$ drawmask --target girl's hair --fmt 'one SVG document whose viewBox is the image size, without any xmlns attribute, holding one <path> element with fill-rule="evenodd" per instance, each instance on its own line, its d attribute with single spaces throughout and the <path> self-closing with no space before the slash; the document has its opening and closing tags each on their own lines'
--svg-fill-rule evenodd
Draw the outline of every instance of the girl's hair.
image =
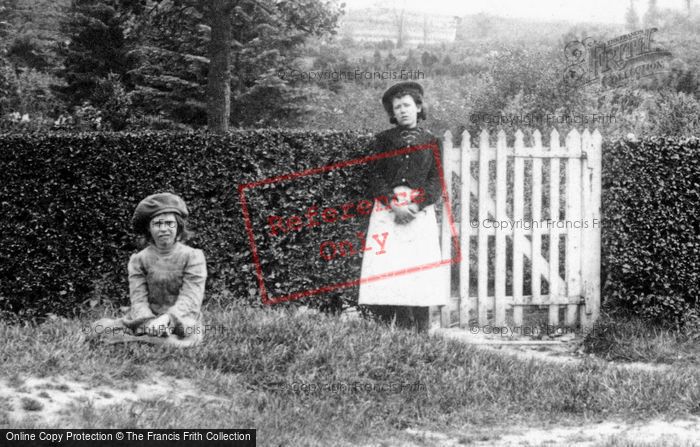
<svg viewBox="0 0 700 447">
<path fill-rule="evenodd" d="M 402 89 L 390 96 L 384 104 L 385 109 L 389 116 L 391 124 L 397 124 L 398 122 L 394 116 L 393 107 L 393 100 L 397 98 L 401 98 L 408 95 L 412 97 L 416 105 L 422 108 L 417 115 L 417 120 L 426 120 L 427 116 L 426 108 L 423 102 L 422 96 L 416 89 Z"/>
<path fill-rule="evenodd" d="M 183 218 L 178 214 L 174 212 L 175 219 L 177 223 L 176 240 L 183 243 L 187 241 L 191 236 L 191 232 L 187 228 L 187 220 Z M 138 241 L 140 247 L 145 247 L 150 244 L 155 243 L 150 232 L 150 224 L 143 227 L 143 233 L 139 236 Z"/>
</svg>

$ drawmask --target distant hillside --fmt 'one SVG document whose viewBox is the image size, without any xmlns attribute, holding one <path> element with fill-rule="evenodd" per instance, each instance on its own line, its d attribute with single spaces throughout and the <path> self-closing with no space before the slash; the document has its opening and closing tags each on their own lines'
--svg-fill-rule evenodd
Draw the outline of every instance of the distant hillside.
<svg viewBox="0 0 700 447">
<path fill-rule="evenodd" d="M 476 14 L 462 17 L 457 28 L 456 35 L 456 41 L 493 40 L 504 42 L 518 41 L 523 42 L 547 42 L 558 41 L 561 37 L 570 32 L 578 33 L 585 32 L 588 36 L 608 34 L 612 35 L 625 33 L 624 28 L 618 25 L 590 24 L 580 23 L 574 24 L 564 21 L 535 21 L 526 19 L 508 18 L 484 14 Z"/>
<path fill-rule="evenodd" d="M 574 24 L 564 21 L 535 21 L 527 19 L 508 18 L 484 14 L 469 15 L 462 17 L 421 13 L 409 11 L 405 11 L 402 18 L 401 11 L 388 8 L 370 8 L 348 11 L 340 20 L 338 33 L 340 37 L 351 38 L 358 42 L 372 42 L 391 41 L 396 45 L 401 36 L 405 47 L 411 48 L 420 45 L 431 45 L 444 43 L 484 41 L 515 42 L 557 42 L 567 33 L 585 33 L 587 37 L 607 35 L 612 36 L 626 33 L 622 25 L 586 24 Z"/>
<path fill-rule="evenodd" d="M 339 33 L 340 37 L 348 37 L 359 42 L 379 42 L 388 40 L 396 44 L 401 39 L 404 47 L 414 47 L 421 44 L 426 45 L 454 42 L 459 18 L 454 16 L 426 14 L 409 11 L 402 11 L 385 8 L 368 8 L 370 9 L 354 10 L 349 11 L 340 19 Z"/>
</svg>

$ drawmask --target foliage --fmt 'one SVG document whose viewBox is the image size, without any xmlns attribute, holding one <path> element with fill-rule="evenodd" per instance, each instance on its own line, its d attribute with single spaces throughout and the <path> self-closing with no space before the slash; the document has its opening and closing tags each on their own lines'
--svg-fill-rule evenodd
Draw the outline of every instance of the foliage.
<svg viewBox="0 0 700 447">
<path fill-rule="evenodd" d="M 686 139 L 659 137 L 650 137 L 639 141 L 618 141 L 604 148 L 603 185 L 603 250 L 604 268 L 607 273 L 604 293 L 612 303 L 656 320 L 677 323 L 697 321 L 700 310 L 700 270 L 700 243 L 697 236 L 700 232 L 698 217 L 700 213 L 700 143 L 697 138 Z"/>
<path fill-rule="evenodd" d="M 24 67 L 42 71 L 47 71 L 60 64 L 60 59 L 56 53 L 57 46 L 61 44 L 62 36 L 59 24 L 65 12 L 70 0 L 3 0 L 0 4 L 0 59 L 4 59 L 8 63 L 17 67 Z"/>
<path fill-rule="evenodd" d="M 192 244 L 205 250 L 210 272 L 210 290 L 228 290 L 240 299 L 253 298 L 258 292 L 250 248 L 236 186 L 283 173 L 296 172 L 362 156 L 367 151 L 367 136 L 352 132 L 324 132 L 240 131 L 221 138 L 192 133 L 4 135 L 1 140 L 0 164 L 6 179 L 0 194 L 7 233 L 0 255 L 13 261 L 1 265 L 4 281 L 0 290 L 0 309 L 31 317 L 48 312 L 71 313 L 90 300 L 127 304 L 124 262 L 137 247 L 128 221 L 136 203 L 151 192 L 169 190 L 182 194 L 191 209 L 195 235 Z M 612 303 L 635 310 L 646 316 L 677 322 L 697 312 L 699 254 L 697 210 L 700 162 L 698 139 L 676 140 L 655 137 L 638 142 L 620 141 L 604 149 L 603 244 L 606 277 L 604 294 Z M 357 241 L 356 231 L 364 231 L 366 222 L 362 216 L 308 230 L 271 232 L 270 216 L 288 217 L 304 214 L 311 206 L 334 207 L 363 198 L 366 173 L 361 165 L 246 189 L 246 201 L 269 297 L 311 289 L 332 282 L 351 281 L 359 277 L 359 257 L 339 257 L 330 262 L 320 259 L 321 241 Z M 350 289 L 330 295 L 330 301 L 352 303 L 354 292 Z M 329 303 L 312 297 L 310 302 Z"/>
<path fill-rule="evenodd" d="M 657 0 L 648 0 L 648 4 L 646 12 L 643 18 L 643 23 L 646 28 L 655 27 L 659 26 L 659 15 L 660 15 L 657 3 Z"/>
<path fill-rule="evenodd" d="M 61 52 L 64 59 L 64 67 L 59 73 L 61 78 L 65 80 L 66 85 L 55 88 L 69 107 L 79 105 L 86 101 L 95 101 L 93 95 L 101 79 L 105 79 L 112 73 L 120 76 L 125 74 L 128 68 L 127 49 L 124 34 L 123 18 L 119 11 L 119 2 L 115 0 L 73 0 L 68 18 L 64 25 L 66 35 L 70 42 Z"/>
<path fill-rule="evenodd" d="M 669 137 L 685 137 L 696 135 L 700 130 L 700 102 L 694 97 L 682 92 L 675 92 L 668 90 L 652 90 L 630 87 L 621 87 L 601 93 L 598 100 L 598 113 L 614 118 L 604 129 L 604 136 L 613 139 L 622 137 L 632 134 L 637 137 L 657 135 L 663 135 Z"/>
<path fill-rule="evenodd" d="M 57 106 L 55 96 L 51 88 L 52 83 L 59 81 L 55 77 L 32 68 L 20 68 L 14 69 L 11 65 L 0 63 L 0 118 L 8 115 L 14 112 L 22 114 L 28 114 L 33 120 L 54 115 L 61 108 Z M 0 119 L 0 126 L 2 125 L 2 120 Z"/>
<path fill-rule="evenodd" d="M 231 44 L 231 124 L 242 127 L 270 126 L 345 129 L 352 123 L 380 123 L 353 110 L 361 99 L 375 102 L 382 89 L 399 79 L 340 81 L 279 75 L 283 73 L 361 70 L 382 72 L 407 68 L 421 71 L 431 100 L 439 97 L 433 117 L 440 117 L 435 126 L 459 133 L 465 129 L 477 131 L 494 123 L 470 123 L 471 113 L 526 115 L 625 112 L 615 116 L 617 124 L 598 126 L 605 135 L 658 134 L 669 128 L 673 135 L 694 133 L 693 118 L 688 114 L 675 126 L 654 107 L 654 100 L 692 112 L 700 96 L 698 16 L 664 8 L 654 13 L 660 27 L 654 41 L 673 52 L 670 70 L 655 81 L 631 82 L 613 91 L 592 87 L 567 90 L 560 79 L 565 65 L 562 50 L 567 41 L 587 37 L 603 41 L 625 32 L 617 25 L 569 25 L 553 22 L 538 23 L 536 27 L 529 21 L 480 15 L 463 18 L 455 43 L 396 49 L 392 42 L 356 42 L 347 37 L 335 40 L 332 36 L 340 11 L 318 0 L 280 2 L 243 0 L 229 17 L 234 31 Z M 57 1 L 4 0 L 0 28 L 0 88 L 3 107 L 0 126 L 16 128 L 7 117 L 12 113 L 28 114 L 34 128 L 51 128 L 58 119 L 63 129 L 81 120 L 76 115 L 85 102 L 99 111 L 103 128 L 120 129 L 156 128 L 189 129 L 202 127 L 207 121 L 208 47 L 212 33 L 209 17 L 214 1 L 93 0 Z M 626 107 L 609 98 L 633 96 L 641 109 Z M 119 104 L 105 102 L 108 91 Z M 21 77 L 36 85 L 24 85 L 16 80 Z M 46 84 L 56 87 L 47 95 Z M 670 94 L 678 91 L 693 97 Z M 570 127 L 558 128 L 564 134 Z"/>
<path fill-rule="evenodd" d="M 38 317 L 48 312 L 67 314 L 78 312 L 81 304 L 100 302 L 128 305 L 125 268 L 129 255 L 137 249 L 129 220 L 138 201 L 156 191 L 171 191 L 181 194 L 191 209 L 195 236 L 192 245 L 203 249 L 207 257 L 210 280 L 209 291 L 228 289 L 238 299 L 254 299 L 258 292 L 251 250 L 237 192 L 238 185 L 276 175 L 300 171 L 362 156 L 368 149 L 368 138 L 355 132 L 329 133 L 266 131 L 238 131 L 221 138 L 193 133 L 107 133 L 4 135 L 0 139 L 0 169 L 5 174 L 1 194 L 4 237 L 0 257 L 8 261 L 0 264 L 0 275 L 5 279 L 0 286 L 0 310 L 14 312 L 25 318 Z M 266 229 L 270 215 L 286 216 L 303 213 L 309 206 L 334 207 L 363 198 L 366 178 L 362 165 L 250 189 L 246 195 L 267 290 L 271 297 L 310 289 L 359 277 L 359 256 L 323 261 L 318 252 L 322 241 L 359 240 L 355 232 L 364 230 L 366 223 L 361 216 L 308 231 L 287 233 L 273 238 Z M 308 300 L 320 304 L 328 301 L 313 297 Z"/>
<path fill-rule="evenodd" d="M 112 130 L 119 131 L 126 128 L 131 114 L 132 94 L 127 92 L 120 80 L 119 76 L 111 72 L 106 79 L 99 79 L 92 94 L 92 101 L 106 117 L 106 123 L 108 126 L 103 130 Z"/>
<path fill-rule="evenodd" d="M 5 0 L 0 3 L 0 128 L 31 129 L 44 128 L 54 121 L 50 118 L 60 113 L 60 104 L 50 87 L 61 81 L 49 70 L 59 62 L 54 50 L 60 40 L 60 33 L 57 26 L 60 15 L 66 4 L 65 0 L 52 2 L 44 0 Z M 17 114 L 21 115 L 20 121 L 13 117 Z"/>
<path fill-rule="evenodd" d="M 212 40 L 211 17 L 215 15 L 229 15 L 232 27 L 231 58 L 231 122 L 235 125 L 275 125 L 281 120 L 293 120 L 305 112 L 307 103 L 313 103 L 308 89 L 278 76 L 279 71 L 296 68 L 295 59 L 301 56 L 302 45 L 309 36 L 318 36 L 333 33 L 340 10 L 316 0 L 274 2 L 270 1 L 243 1 L 229 10 L 217 10 L 217 3 L 188 0 L 176 0 L 169 2 L 159 0 L 149 14 L 141 14 L 136 28 L 134 53 L 141 61 L 131 73 L 137 85 L 140 107 L 148 114 L 155 114 L 154 105 L 162 105 L 160 112 L 170 119 L 192 125 L 202 125 L 206 117 L 205 90 L 210 63 L 207 44 Z"/>
<path fill-rule="evenodd" d="M 655 324 L 625 308 L 613 308 L 608 312 L 604 311 L 596 322 L 591 331 L 587 333 L 583 341 L 583 346 L 586 352 L 594 354 L 607 360 L 634 362 L 671 363 L 678 364 L 700 362 L 700 351 L 697 343 L 700 338 L 700 324 L 688 324 L 680 331 L 667 321 L 662 324 Z"/>
<path fill-rule="evenodd" d="M 628 31 L 631 32 L 638 30 L 640 25 L 639 17 L 636 11 L 635 11 L 633 2 L 631 1 L 629 6 L 625 14 L 625 23 Z"/>
<path fill-rule="evenodd" d="M 128 38 L 130 49 L 128 55 L 134 59 L 134 63 L 128 73 L 128 79 L 134 86 L 132 94 L 134 108 L 140 115 L 158 117 L 166 121 L 194 126 L 203 126 L 207 123 L 206 100 L 207 68 L 209 63 L 206 48 L 210 29 L 202 24 L 203 18 L 201 13 L 191 8 L 182 9 L 177 15 L 171 11 L 175 7 L 169 3 L 160 3 L 147 14 L 143 11 L 135 16 L 134 25 L 130 30 Z"/>
</svg>

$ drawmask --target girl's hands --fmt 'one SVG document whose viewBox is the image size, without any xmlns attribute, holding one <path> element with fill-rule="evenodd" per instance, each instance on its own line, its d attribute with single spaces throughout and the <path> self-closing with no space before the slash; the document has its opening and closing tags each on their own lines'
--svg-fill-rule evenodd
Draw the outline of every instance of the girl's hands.
<svg viewBox="0 0 700 447">
<path fill-rule="evenodd" d="M 406 224 L 414 219 L 419 210 L 418 204 L 410 202 L 410 200 L 413 190 L 407 186 L 398 186 L 393 189 L 394 194 L 396 195 L 396 199 L 390 201 L 390 205 L 395 215 L 395 221 L 399 224 Z"/>
</svg>

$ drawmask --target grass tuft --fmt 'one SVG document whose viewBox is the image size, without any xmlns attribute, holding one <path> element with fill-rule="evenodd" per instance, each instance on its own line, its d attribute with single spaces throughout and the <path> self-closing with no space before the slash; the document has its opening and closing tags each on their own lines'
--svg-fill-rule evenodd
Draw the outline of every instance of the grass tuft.
<svg viewBox="0 0 700 447">
<path fill-rule="evenodd" d="M 671 364 L 700 364 L 700 357 L 699 340 L 696 335 L 696 331 L 691 328 L 681 331 L 651 323 L 636 315 L 618 315 L 614 317 L 608 314 L 602 314 L 592 330 L 584 340 L 584 349 L 588 352 L 609 360 L 632 362 L 666 363 Z"/>
<path fill-rule="evenodd" d="M 21 400 L 22 409 L 26 411 L 41 411 L 44 407 L 43 403 L 35 399 L 28 397 L 23 397 Z"/>
</svg>

